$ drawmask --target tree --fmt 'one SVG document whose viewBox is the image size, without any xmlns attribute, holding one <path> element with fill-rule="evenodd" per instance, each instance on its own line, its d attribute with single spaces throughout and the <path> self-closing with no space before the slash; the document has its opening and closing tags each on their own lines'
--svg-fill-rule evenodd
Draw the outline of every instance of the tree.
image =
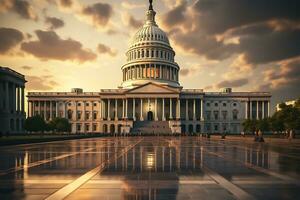
<svg viewBox="0 0 300 200">
<path fill-rule="evenodd" d="M 71 130 L 71 125 L 67 119 L 63 118 L 54 118 L 49 124 L 51 130 L 59 132 L 70 132 Z"/>
<path fill-rule="evenodd" d="M 44 120 L 41 116 L 37 115 L 36 116 L 30 117 L 25 120 L 24 126 L 25 130 L 26 130 L 30 132 L 44 132 L 46 129 L 46 124 Z"/>
<path fill-rule="evenodd" d="M 257 129 L 257 120 L 253 119 L 254 120 L 250 119 L 246 119 L 243 123 L 244 130 L 245 132 L 249 132 L 254 133 Z"/>
<path fill-rule="evenodd" d="M 264 118 L 266 119 L 262 119 L 257 121 L 257 129 L 263 131 L 261 132 L 268 131 L 270 130 L 270 122 L 269 118 Z"/>
</svg>

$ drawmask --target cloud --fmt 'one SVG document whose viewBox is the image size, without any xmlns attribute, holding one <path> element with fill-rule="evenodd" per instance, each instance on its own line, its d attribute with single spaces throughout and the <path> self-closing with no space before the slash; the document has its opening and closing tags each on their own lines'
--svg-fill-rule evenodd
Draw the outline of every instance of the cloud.
<svg viewBox="0 0 300 200">
<path fill-rule="evenodd" d="M 11 28 L 2 28 L 4 27 L 0 28 L 0 54 L 2 54 L 6 53 L 13 48 L 19 44 L 24 38 L 23 34 L 19 30 Z"/>
<path fill-rule="evenodd" d="M 49 27 L 51 30 L 60 28 L 64 26 L 65 25 L 64 21 L 58 18 L 54 17 L 46 17 L 45 21 L 48 25 L 49 24 L 50 27 Z"/>
<path fill-rule="evenodd" d="M 59 1 L 61 6 L 64 7 L 68 7 L 66 8 L 72 7 L 73 3 L 73 1 L 71 0 L 61 0 Z"/>
<path fill-rule="evenodd" d="M 12 11 L 19 15 L 20 17 L 24 19 L 28 19 L 37 20 L 38 18 L 32 7 L 28 1 L 24 0 L 4 0 L 1 2 L 0 9 L 2 11 Z"/>
<path fill-rule="evenodd" d="M 22 43 L 21 48 L 25 52 L 30 54 L 43 60 L 51 59 L 64 61 L 67 60 L 82 62 L 90 61 L 95 60 L 97 56 L 91 50 L 83 48 L 82 44 L 78 41 L 71 39 L 63 39 L 58 36 L 55 31 L 47 31 L 37 30 L 35 32 L 39 40 L 26 42 Z"/>
<path fill-rule="evenodd" d="M 91 18 L 94 24 L 103 27 L 104 27 L 109 24 L 108 23 L 113 13 L 113 9 L 111 5 L 106 3 L 96 3 L 94 4 L 83 8 L 82 13 L 82 14 Z"/>
<path fill-rule="evenodd" d="M 26 75 L 25 77 L 27 81 L 26 85 L 26 89 L 29 90 L 40 90 L 45 91 L 50 90 L 59 85 L 57 82 L 52 80 L 53 76 L 49 75 L 43 76 L 36 76 Z"/>
<path fill-rule="evenodd" d="M 115 56 L 117 55 L 117 51 L 112 49 L 112 48 L 109 47 L 103 44 L 100 44 L 99 42 L 97 49 L 97 51 L 101 54 L 109 54 L 111 56 Z"/>
<path fill-rule="evenodd" d="M 30 66 L 22 66 L 21 68 L 25 70 L 31 70 L 33 68 Z"/>
<path fill-rule="evenodd" d="M 266 0 L 240 1 L 242 0 L 200 0 L 192 4 L 185 0 L 181 0 L 168 12 L 162 17 L 162 23 L 168 32 L 176 46 L 186 51 L 206 58 L 212 60 L 223 60 L 242 53 L 248 63 L 261 64 L 297 57 L 300 53 L 300 48 L 297 44 L 300 40 L 300 15 L 297 8 L 300 6 L 300 2 L 296 0 L 287 1 L 275 0 L 271 4 Z"/>
<path fill-rule="evenodd" d="M 125 25 L 131 28 L 136 29 L 142 27 L 143 23 L 141 20 L 138 20 L 133 17 L 133 16 L 128 13 L 126 13 L 122 15 L 122 19 Z"/>
<path fill-rule="evenodd" d="M 241 79 L 229 80 L 225 80 L 218 83 L 216 85 L 217 88 L 232 87 L 241 87 L 247 84 L 249 83 L 247 82 L 249 82 L 247 78 L 239 78 Z"/>
<path fill-rule="evenodd" d="M 144 3 L 140 4 L 135 3 L 126 1 L 125 1 L 121 3 L 121 6 L 126 9 L 132 9 L 141 8 L 145 6 L 145 4 Z"/>
</svg>

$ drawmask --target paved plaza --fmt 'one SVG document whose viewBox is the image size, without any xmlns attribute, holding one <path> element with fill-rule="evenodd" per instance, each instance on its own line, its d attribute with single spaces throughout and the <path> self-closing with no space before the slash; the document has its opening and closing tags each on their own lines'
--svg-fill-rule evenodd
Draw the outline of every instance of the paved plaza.
<svg viewBox="0 0 300 200">
<path fill-rule="evenodd" d="M 142 199 L 165 200 L 180 199 L 184 200 L 197 199 L 300 199 L 300 142 L 291 143 L 284 141 L 269 142 L 264 144 L 247 141 L 209 139 L 198 137 L 131 137 L 119 138 L 107 137 L 34 144 L 0 147 L 0 199 L 44 199 L 51 200 L 66 199 L 70 200 L 83 199 L 102 199 L 106 200 L 119 199 L 138 200 Z"/>
</svg>

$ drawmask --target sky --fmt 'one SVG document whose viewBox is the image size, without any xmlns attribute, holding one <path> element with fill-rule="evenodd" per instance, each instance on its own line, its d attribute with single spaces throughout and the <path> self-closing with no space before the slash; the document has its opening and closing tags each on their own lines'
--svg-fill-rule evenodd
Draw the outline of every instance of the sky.
<svg viewBox="0 0 300 200">
<path fill-rule="evenodd" d="M 234 91 L 254 91 L 271 92 L 273 109 L 276 103 L 300 97 L 300 21 L 300 0 L 158 0 L 154 0 L 153 5 L 157 13 L 156 18 L 157 24 L 168 34 L 171 45 L 176 53 L 175 61 L 180 65 L 180 84 L 185 88 L 200 88 L 207 92 L 218 91 L 225 87 L 232 87 Z M 86 91 L 97 91 L 108 88 L 117 88 L 121 83 L 122 79 L 121 66 L 126 63 L 125 53 L 128 49 L 131 39 L 144 22 L 145 14 L 149 4 L 147 0 L 0 0 L 0 66 L 8 67 L 25 75 L 27 82 L 25 91 L 69 91 L 73 88 L 82 88 Z"/>
</svg>

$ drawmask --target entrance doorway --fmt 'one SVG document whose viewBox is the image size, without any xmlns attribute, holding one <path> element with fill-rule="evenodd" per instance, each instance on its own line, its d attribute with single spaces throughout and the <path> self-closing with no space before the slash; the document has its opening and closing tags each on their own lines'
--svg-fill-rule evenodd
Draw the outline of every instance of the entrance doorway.
<svg viewBox="0 0 300 200">
<path fill-rule="evenodd" d="M 147 120 L 149 121 L 153 121 L 153 113 L 154 112 L 150 111 L 147 113 Z"/>
</svg>

